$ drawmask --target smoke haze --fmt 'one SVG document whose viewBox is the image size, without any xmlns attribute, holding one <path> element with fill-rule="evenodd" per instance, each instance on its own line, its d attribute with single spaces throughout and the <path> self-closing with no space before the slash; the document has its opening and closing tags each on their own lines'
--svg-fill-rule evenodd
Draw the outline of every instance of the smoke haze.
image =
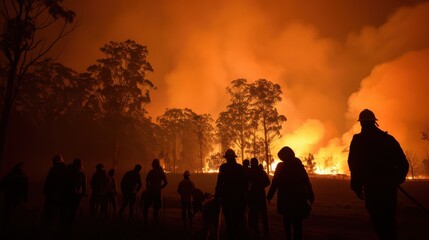
<svg viewBox="0 0 429 240">
<path fill-rule="evenodd" d="M 286 143 L 297 151 L 297 155 L 304 156 L 312 151 L 318 159 L 337 162 L 336 169 L 346 173 L 347 148 L 353 134 L 360 130 L 355 121 L 359 113 L 364 108 L 371 108 L 380 120 L 380 127 L 395 136 L 404 148 L 414 151 L 422 158 L 427 148 L 420 138 L 420 133 L 428 124 L 429 114 L 427 110 L 429 81 L 425 80 L 429 74 L 429 2 L 419 1 L 343 1 L 339 0 L 319 1 L 310 1 L 304 5 L 298 1 L 195 1 L 110 1 L 75 1 L 69 5 L 78 13 L 79 28 L 56 49 L 63 52 L 58 60 L 77 70 L 82 71 L 100 56 L 99 47 L 111 40 L 116 41 L 132 39 L 148 47 L 150 61 L 155 71 L 149 77 L 159 89 L 152 93 L 152 103 L 148 105 L 149 114 L 154 117 L 162 114 L 166 108 L 187 107 L 198 113 L 210 113 L 215 118 L 229 104 L 225 89 L 233 79 L 246 78 L 251 82 L 263 78 L 281 85 L 284 95 L 278 110 L 288 118 L 283 129 L 283 137 L 273 149 L 273 154 Z"/>
</svg>

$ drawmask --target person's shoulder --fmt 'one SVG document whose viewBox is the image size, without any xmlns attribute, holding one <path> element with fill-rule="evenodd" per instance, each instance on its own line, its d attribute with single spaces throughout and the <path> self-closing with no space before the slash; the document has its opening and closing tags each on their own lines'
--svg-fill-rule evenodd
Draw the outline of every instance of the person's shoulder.
<svg viewBox="0 0 429 240">
<path fill-rule="evenodd" d="M 219 168 L 219 169 L 223 169 L 228 167 L 228 163 L 222 163 Z"/>
</svg>

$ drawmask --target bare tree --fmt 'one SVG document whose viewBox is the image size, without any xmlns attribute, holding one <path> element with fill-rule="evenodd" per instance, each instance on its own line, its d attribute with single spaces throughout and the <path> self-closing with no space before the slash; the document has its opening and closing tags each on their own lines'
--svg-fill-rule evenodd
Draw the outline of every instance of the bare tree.
<svg viewBox="0 0 429 240">
<path fill-rule="evenodd" d="M 0 11 L 1 18 L 4 25 L 0 37 L 0 49 L 6 60 L 2 60 L 1 65 L 5 65 L 6 77 L 2 79 L 3 91 L 1 94 L 1 102 L 2 106 L 0 124 L 0 164 L 3 160 L 3 154 L 5 147 L 8 126 L 10 113 L 13 107 L 14 103 L 27 72 L 30 67 L 42 61 L 57 42 L 73 30 L 70 24 L 72 23 L 75 16 L 74 11 L 66 10 L 62 7 L 62 0 L 2 0 Z M 49 34 L 54 27 L 59 27 L 56 35 Z"/>
<path fill-rule="evenodd" d="M 414 179 L 416 175 L 416 170 L 418 166 L 418 159 L 416 154 L 414 153 L 416 152 L 410 151 L 409 150 L 405 152 L 406 158 L 408 160 L 409 166 L 409 174 L 410 174 L 412 179 Z"/>
</svg>

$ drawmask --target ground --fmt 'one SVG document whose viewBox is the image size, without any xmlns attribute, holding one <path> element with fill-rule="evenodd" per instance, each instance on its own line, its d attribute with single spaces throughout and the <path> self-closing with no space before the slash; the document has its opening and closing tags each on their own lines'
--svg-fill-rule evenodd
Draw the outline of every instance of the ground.
<svg viewBox="0 0 429 240">
<path fill-rule="evenodd" d="M 367 240 L 376 239 L 369 221 L 369 217 L 364 207 L 364 203 L 356 197 L 349 187 L 349 180 L 343 177 L 336 178 L 331 176 L 316 176 L 311 178 L 316 199 L 310 217 L 304 221 L 304 239 L 334 239 L 363 239 Z M 161 224 L 158 228 L 151 227 L 144 229 L 140 216 L 130 220 L 127 216 L 115 219 L 91 219 L 87 217 L 87 198 L 82 201 L 80 210 L 76 221 L 71 232 L 67 234 L 69 239 L 199 239 L 198 231 L 202 226 L 202 215 L 197 215 L 191 233 L 184 231 L 182 227 L 179 197 L 176 191 L 178 183 L 182 178 L 181 174 L 166 174 L 170 184 L 163 190 L 163 196 L 165 203 L 160 220 Z M 31 190 L 29 202 L 18 210 L 16 218 L 12 221 L 12 227 L 5 230 L 3 226 L 0 235 L 0 239 L 55 239 L 64 238 L 59 226 L 47 226 L 42 220 L 41 208 L 43 200 L 41 192 L 41 181 L 34 181 L 30 183 Z M 427 230 L 429 226 L 429 213 L 421 209 L 402 193 L 398 191 L 398 205 L 397 218 L 399 239 L 427 239 Z M 429 208 L 429 181 L 408 181 L 401 186 L 425 207 Z M 284 239 L 281 216 L 276 213 L 276 198 L 269 205 L 270 230 L 272 239 Z M 197 187 L 206 192 L 213 193 L 217 174 L 193 174 L 191 178 Z M 225 238 L 225 229 L 222 221 L 220 231 L 221 240 Z M 5 237 L 5 232 L 14 233 Z"/>
</svg>

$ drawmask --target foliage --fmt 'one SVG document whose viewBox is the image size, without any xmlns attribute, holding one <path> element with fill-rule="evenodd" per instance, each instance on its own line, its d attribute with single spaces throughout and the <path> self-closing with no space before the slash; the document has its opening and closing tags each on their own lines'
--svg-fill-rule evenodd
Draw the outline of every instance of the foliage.
<svg viewBox="0 0 429 240">
<path fill-rule="evenodd" d="M 62 116 L 67 116 L 69 118 L 79 110 L 82 105 L 80 97 L 81 95 L 77 90 L 79 85 L 78 74 L 73 70 L 62 65 L 62 64 L 50 61 L 45 61 L 34 66 L 25 78 L 25 84 L 22 86 L 21 93 L 17 99 L 15 107 L 20 114 L 25 114 L 32 118 L 34 122 L 38 125 L 46 124 L 49 125 L 55 120 Z"/>
<path fill-rule="evenodd" d="M 183 109 L 175 108 L 167 109 L 165 113 L 157 118 L 157 122 L 164 133 L 164 143 L 166 144 L 163 152 L 165 153 L 165 158 L 167 162 L 172 162 L 172 171 L 175 172 L 179 166 L 185 169 L 196 171 L 201 171 L 204 166 L 203 161 L 213 148 L 213 121 L 210 115 L 206 114 L 200 115 L 196 114 L 192 110 L 187 108 Z"/>
<path fill-rule="evenodd" d="M 133 121 L 137 121 L 146 114 L 144 106 L 150 102 L 150 90 L 154 89 L 153 83 L 146 78 L 147 73 L 153 71 L 150 63 L 146 60 L 148 52 L 147 48 L 131 40 L 123 42 L 110 42 L 102 47 L 101 51 L 105 54 L 106 58 L 97 60 L 98 63 L 89 67 L 88 71 L 92 79 L 93 83 L 90 87 L 90 100 L 87 105 L 90 108 L 95 112 L 99 113 L 98 117 L 106 119 L 110 119 L 115 122 L 115 125 L 120 125 L 126 122 Z"/>
<path fill-rule="evenodd" d="M 220 137 L 224 144 L 235 144 L 240 150 L 242 159 L 244 159 L 244 155 L 245 149 L 250 145 L 249 139 L 250 135 L 251 113 L 250 104 L 251 100 L 250 89 L 246 79 L 237 79 L 231 82 L 231 87 L 227 87 L 227 91 L 230 96 L 230 103 L 227 107 L 227 110 L 221 113 L 216 121 Z M 226 148 L 231 148 L 231 146 L 224 145 L 222 150 L 226 150 Z"/>
<path fill-rule="evenodd" d="M 270 153 L 270 145 L 277 139 L 281 136 L 280 132 L 282 125 L 286 120 L 285 116 L 278 113 L 276 106 L 282 99 L 281 97 L 282 93 L 280 86 L 269 81 L 265 79 L 260 79 L 250 85 L 250 93 L 252 96 L 252 100 L 251 104 L 253 111 L 253 119 L 261 125 L 265 151 L 265 158 L 267 166 L 267 170 L 268 174 L 270 171 L 269 167 L 271 163 L 269 159 Z"/>
<path fill-rule="evenodd" d="M 1 53 L 5 56 L 6 62 L 2 62 L 1 67 L 6 69 L 6 77 L 4 78 L 1 96 L 2 109 L 0 123 L 0 162 L 2 161 L 6 138 L 6 133 L 8 126 L 10 113 L 21 88 L 21 86 L 29 68 L 41 61 L 57 42 L 73 30 L 69 28 L 76 14 L 70 10 L 65 10 L 62 6 L 62 0 L 3 0 L 1 4 L 0 15 L 4 24 L 0 36 L 0 47 Z M 48 29 L 51 33 L 54 27 L 58 26 L 57 34 L 44 34 Z M 56 24 L 61 20 L 62 24 Z"/>
</svg>

